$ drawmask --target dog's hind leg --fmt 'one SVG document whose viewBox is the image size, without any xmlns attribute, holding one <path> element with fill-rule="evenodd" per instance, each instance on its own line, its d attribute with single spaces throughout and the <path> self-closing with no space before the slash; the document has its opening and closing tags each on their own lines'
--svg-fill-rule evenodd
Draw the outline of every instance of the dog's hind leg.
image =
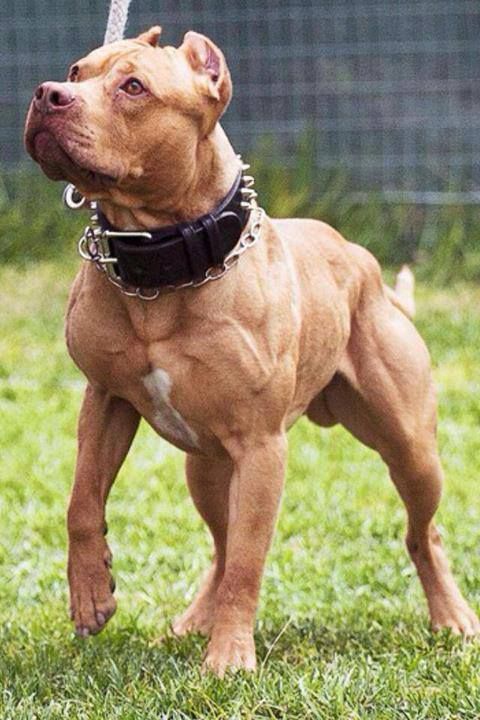
<svg viewBox="0 0 480 720">
<path fill-rule="evenodd" d="M 216 459 L 206 458 L 188 454 L 186 464 L 186 473 L 189 490 L 197 510 L 210 529 L 214 543 L 214 559 L 202 582 L 201 587 L 187 610 L 172 623 L 172 629 L 175 635 L 182 636 L 190 632 L 196 632 L 209 636 L 214 621 L 215 597 L 218 586 L 223 576 L 225 562 L 230 482 L 233 466 L 230 458 Z"/>
<path fill-rule="evenodd" d="M 442 472 L 436 444 L 436 399 L 431 379 L 428 352 L 414 327 L 398 310 L 385 301 L 373 303 L 354 319 L 348 353 L 344 366 L 323 393 L 329 412 L 362 442 L 378 451 L 388 466 L 391 477 L 405 504 L 408 516 L 407 548 L 415 564 L 427 598 L 433 628 L 449 627 L 456 633 L 471 635 L 478 633 L 480 628 L 477 618 L 462 596 L 451 573 L 438 533 L 432 521 L 441 495 Z"/>
</svg>

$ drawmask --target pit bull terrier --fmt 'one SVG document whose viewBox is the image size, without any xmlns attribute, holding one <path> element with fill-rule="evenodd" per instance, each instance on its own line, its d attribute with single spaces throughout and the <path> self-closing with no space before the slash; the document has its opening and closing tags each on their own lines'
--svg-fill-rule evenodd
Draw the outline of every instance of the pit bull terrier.
<svg viewBox="0 0 480 720">
<path fill-rule="evenodd" d="M 71 289 L 65 333 L 69 352 L 88 380 L 79 422 L 77 467 L 68 511 L 70 612 L 79 636 L 100 632 L 115 610 L 110 552 L 105 539 L 105 506 L 109 491 L 143 417 L 158 434 L 186 452 L 186 478 L 195 506 L 213 534 L 214 561 L 190 607 L 172 625 L 177 636 L 197 631 L 210 637 L 203 666 L 221 676 L 230 668 L 255 669 L 253 628 L 262 574 L 280 502 L 285 474 L 287 430 L 302 414 L 323 427 L 340 423 L 383 458 L 406 508 L 408 519 L 407 546 L 426 594 L 432 626 L 468 636 L 479 632 L 479 622 L 457 588 L 432 519 L 441 496 L 442 472 L 436 446 L 436 403 L 428 352 L 396 293 L 384 286 L 378 264 L 368 251 L 343 239 L 335 230 L 318 220 L 261 218 L 251 181 L 218 122 L 233 92 L 223 53 L 207 37 L 188 31 L 180 47 L 158 47 L 159 26 L 137 37 L 98 48 L 72 66 L 66 82 L 45 82 L 36 89 L 26 121 L 26 148 L 50 179 L 71 181 L 87 200 L 99 203 L 93 226 L 84 240 L 85 261 Z"/>
</svg>

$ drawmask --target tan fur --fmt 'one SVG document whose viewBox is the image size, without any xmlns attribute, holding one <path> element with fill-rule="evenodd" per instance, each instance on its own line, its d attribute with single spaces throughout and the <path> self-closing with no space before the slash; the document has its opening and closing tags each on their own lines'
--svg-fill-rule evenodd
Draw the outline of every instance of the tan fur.
<svg viewBox="0 0 480 720">
<path fill-rule="evenodd" d="M 435 437 L 436 409 L 428 352 L 407 315 L 413 312 L 412 284 L 401 282 L 396 295 L 384 286 L 378 264 L 368 251 L 346 241 L 328 225 L 312 220 L 265 220 L 260 240 L 221 281 L 159 297 L 154 303 L 124 296 L 90 265 L 83 265 L 72 289 L 67 318 L 67 341 L 70 354 L 89 380 L 80 419 L 77 467 L 68 516 L 70 544 L 69 573 L 73 621 L 81 634 L 98 632 L 114 611 L 108 549 L 103 534 L 107 494 L 133 438 L 140 416 L 187 453 L 187 481 L 195 505 L 212 532 L 216 557 L 192 605 L 172 626 L 177 635 L 196 630 L 210 636 L 205 666 L 222 676 L 228 668 L 255 668 L 253 627 L 264 563 L 273 533 L 284 480 L 288 429 L 302 413 L 320 425 L 344 424 L 359 440 L 381 453 L 409 514 L 407 544 L 425 591 L 434 628 L 445 627 L 470 636 L 480 627 L 453 580 L 432 519 L 439 500 L 442 478 Z M 85 145 L 72 166 L 59 158 L 37 157 L 48 173 L 74 180 L 89 197 L 102 197 L 102 207 L 111 221 L 124 228 L 152 227 L 196 216 L 215 206 L 238 173 L 238 159 L 217 122 L 230 97 L 229 74 L 220 51 L 206 39 L 189 32 L 181 48 L 155 48 L 143 40 L 119 42 L 95 51 L 79 63 L 80 82 L 70 83 L 79 101 L 55 126 L 32 109 L 27 126 L 27 147 L 36 156 L 35 132 L 44 127 L 67 146 L 76 127 L 85 128 Z M 118 87 L 125 73 L 140 77 L 151 88 L 151 96 L 137 100 L 118 96 Z M 78 167 L 82 158 L 118 173 L 114 183 L 88 179 Z M 210 72 L 201 63 L 220 63 L 220 73 Z"/>
</svg>

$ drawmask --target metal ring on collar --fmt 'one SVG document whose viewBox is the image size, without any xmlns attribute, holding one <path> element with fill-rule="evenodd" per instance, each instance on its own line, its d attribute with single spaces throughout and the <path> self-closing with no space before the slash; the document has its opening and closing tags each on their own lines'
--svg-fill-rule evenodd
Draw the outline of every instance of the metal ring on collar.
<svg viewBox="0 0 480 720">
<path fill-rule="evenodd" d="M 85 205 L 86 199 L 77 189 L 73 184 L 68 184 L 65 188 L 63 194 L 63 201 L 67 208 L 74 210 L 80 209 Z"/>
</svg>

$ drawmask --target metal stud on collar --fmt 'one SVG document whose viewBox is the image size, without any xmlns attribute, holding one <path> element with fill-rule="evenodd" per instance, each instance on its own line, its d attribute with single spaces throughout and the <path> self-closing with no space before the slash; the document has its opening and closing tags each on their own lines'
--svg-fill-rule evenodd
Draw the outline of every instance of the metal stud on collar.
<svg viewBox="0 0 480 720">
<path fill-rule="evenodd" d="M 115 268 L 117 259 L 111 255 L 108 239 L 112 236 L 120 236 L 124 234 L 146 237 L 151 237 L 150 233 L 144 231 L 124 233 L 120 231 L 103 231 L 99 224 L 96 201 L 87 201 L 73 185 L 67 185 L 62 198 L 67 208 L 76 210 L 88 205 L 91 212 L 90 223 L 85 229 L 78 243 L 78 251 L 83 260 L 94 263 L 95 267 L 106 274 L 108 280 L 114 285 L 125 295 L 147 301 L 155 300 L 162 294 L 182 289 L 199 287 L 211 281 L 221 279 L 234 266 L 245 251 L 256 244 L 260 236 L 262 223 L 265 212 L 256 204 L 257 192 L 253 189 L 254 177 L 245 173 L 250 169 L 250 165 L 242 162 L 241 166 L 243 183 L 241 207 L 251 213 L 247 229 L 241 236 L 237 244 L 225 258 L 221 264 L 207 269 L 203 278 L 178 285 L 155 288 L 150 291 L 140 287 L 135 288 L 125 284 L 117 274 Z"/>
</svg>

